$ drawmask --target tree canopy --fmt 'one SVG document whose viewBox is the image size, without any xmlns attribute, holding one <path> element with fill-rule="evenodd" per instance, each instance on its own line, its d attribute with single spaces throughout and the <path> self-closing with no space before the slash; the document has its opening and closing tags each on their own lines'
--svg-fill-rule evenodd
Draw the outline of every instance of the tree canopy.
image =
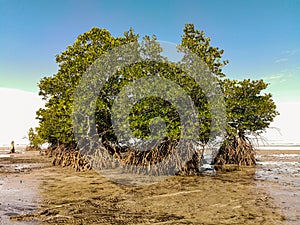
<svg viewBox="0 0 300 225">
<path fill-rule="evenodd" d="M 246 79 L 241 81 L 226 79 L 222 81 L 223 91 L 226 103 L 227 109 L 228 128 L 227 129 L 228 133 L 232 135 L 245 136 L 243 135 L 254 133 L 259 134 L 265 130 L 269 126 L 273 119 L 278 113 L 276 110 L 276 106 L 272 99 L 272 95 L 269 93 L 262 93 L 267 87 L 269 85 L 262 80 L 254 80 Z"/>
<path fill-rule="evenodd" d="M 72 46 L 68 46 L 67 50 L 56 56 L 56 61 L 59 65 L 59 69 L 57 73 L 51 77 L 44 77 L 39 84 L 39 94 L 46 101 L 45 108 L 39 109 L 37 112 L 37 117 L 39 120 L 39 126 L 37 130 L 40 137 L 46 142 L 53 144 L 74 144 L 75 141 L 73 132 L 72 121 L 72 106 L 74 98 L 74 93 L 79 82 L 83 74 L 92 63 L 102 54 L 106 52 L 113 47 L 137 40 L 138 36 L 134 34 L 132 30 L 124 33 L 124 37 L 114 37 L 105 29 L 94 28 L 89 31 L 79 36 Z"/>
<path fill-rule="evenodd" d="M 131 29 L 121 37 L 113 37 L 108 30 L 94 27 L 90 31 L 78 36 L 77 40 L 63 52 L 55 57 L 59 68 L 58 72 L 52 76 L 43 78 L 39 84 L 40 94 L 46 102 L 45 107 L 38 110 L 37 115 L 39 122 L 37 129 L 37 138 L 31 129 L 30 133 L 31 139 L 56 145 L 62 144 L 76 146 L 73 128 L 72 117 L 75 92 L 80 80 L 93 63 L 101 56 L 114 48 L 139 41 L 139 36 Z M 226 127 L 227 137 L 243 137 L 251 132 L 258 134 L 268 127 L 278 113 L 271 94 L 262 94 L 268 85 L 262 80 L 253 81 L 248 79 L 240 81 L 228 79 L 221 69 L 229 62 L 221 59 L 224 50 L 211 46 L 210 38 L 205 36 L 205 32 L 195 29 L 193 24 L 187 24 L 183 31 L 182 40 L 177 49 L 185 54 L 180 63 L 185 64 L 192 63 L 187 52 L 190 51 L 202 59 L 211 73 L 215 75 L 223 92 L 226 109 Z M 156 37 L 144 36 L 138 51 L 143 60 L 120 69 L 105 84 L 99 94 L 96 102 L 95 117 L 98 135 L 108 144 L 120 145 L 114 132 L 111 119 L 112 107 L 118 96 L 124 88 L 137 79 L 158 76 L 170 80 L 183 89 L 191 98 L 199 113 L 199 138 L 204 146 L 209 138 L 211 130 L 211 115 L 209 102 L 205 93 L 193 78 L 187 76 L 184 70 L 180 69 L 179 64 L 170 62 L 167 58 L 161 55 L 162 48 L 156 41 Z M 130 128 L 137 139 L 146 139 L 150 135 L 154 135 L 152 128 L 158 120 L 153 119 L 160 117 L 166 126 L 165 139 L 175 141 L 179 140 L 182 129 L 180 117 L 175 107 L 163 98 L 166 96 L 150 96 L 139 101 L 130 109 Z"/>
</svg>

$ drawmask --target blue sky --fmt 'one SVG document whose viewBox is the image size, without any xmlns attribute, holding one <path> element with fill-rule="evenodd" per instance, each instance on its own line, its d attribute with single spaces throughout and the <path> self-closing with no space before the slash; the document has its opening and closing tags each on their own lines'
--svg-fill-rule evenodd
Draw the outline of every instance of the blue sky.
<svg viewBox="0 0 300 225">
<path fill-rule="evenodd" d="M 37 92 L 37 83 L 43 77 L 55 74 L 57 70 L 55 55 L 65 50 L 66 46 L 71 45 L 79 34 L 86 32 L 94 26 L 108 29 L 115 36 L 121 35 L 131 27 L 141 36 L 155 34 L 159 40 L 180 43 L 183 28 L 185 23 L 193 23 L 197 29 L 204 30 L 207 36 L 211 37 L 213 45 L 225 50 L 224 58 L 231 62 L 223 69 L 228 77 L 240 79 L 246 78 L 257 79 L 263 78 L 271 84 L 269 89 L 274 95 L 275 99 L 287 101 L 300 101 L 300 0 L 249 0 L 245 1 L 231 0 L 224 1 L 218 0 L 206 1 L 198 0 L 194 1 L 190 0 L 150 0 L 106 1 L 102 0 L 94 1 L 65 0 L 61 1 L 31 0 L 0 0 L 0 87 L 12 88 Z"/>
<path fill-rule="evenodd" d="M 213 45 L 225 50 L 224 58 L 231 62 L 224 69 L 228 77 L 241 79 L 246 78 L 257 79 L 262 78 L 271 83 L 270 91 L 278 98 L 285 98 L 300 99 L 300 92 L 298 87 L 300 83 L 300 1 L 296 0 L 257 0 L 245 1 L 231 0 L 225 1 L 177 0 L 145 1 L 141 0 L 107 1 L 100 0 L 96 1 L 71 0 L 51 1 L 0 0 L 0 87 L 5 87 L 33 91 L 38 91 L 37 84 L 41 77 L 53 75 L 57 70 L 54 56 L 62 51 L 74 42 L 77 36 L 95 26 L 108 29 L 115 36 L 121 35 L 131 27 L 142 36 L 155 34 L 160 40 L 180 43 L 184 23 L 194 23 L 197 29 L 205 30 L 207 36 L 211 37 Z"/>
</svg>

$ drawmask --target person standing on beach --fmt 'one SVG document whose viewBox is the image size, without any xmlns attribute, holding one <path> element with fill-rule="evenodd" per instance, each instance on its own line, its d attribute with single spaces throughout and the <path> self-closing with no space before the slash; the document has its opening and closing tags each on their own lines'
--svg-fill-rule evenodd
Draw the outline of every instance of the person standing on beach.
<svg viewBox="0 0 300 225">
<path fill-rule="evenodd" d="M 15 153 L 14 141 L 12 141 L 9 149 L 10 151 L 10 153 Z"/>
</svg>

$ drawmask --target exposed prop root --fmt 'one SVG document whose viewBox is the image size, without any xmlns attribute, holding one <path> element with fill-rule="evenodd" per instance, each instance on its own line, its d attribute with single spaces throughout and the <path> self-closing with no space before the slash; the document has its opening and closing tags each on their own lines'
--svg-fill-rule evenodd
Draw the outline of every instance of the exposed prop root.
<svg viewBox="0 0 300 225">
<path fill-rule="evenodd" d="M 26 146 L 25 151 L 41 151 L 41 148 L 36 146 Z"/>
<path fill-rule="evenodd" d="M 86 171 L 91 169 L 90 165 L 80 153 L 79 151 L 74 148 L 72 148 L 68 146 L 62 145 L 60 145 L 56 147 L 51 147 L 47 149 L 46 154 L 48 157 L 52 157 L 53 158 L 52 163 L 54 166 L 60 165 L 64 167 L 68 166 L 74 168 L 76 172 L 77 171 Z"/>
<path fill-rule="evenodd" d="M 82 151 L 75 150 L 75 146 L 68 146 L 62 145 L 49 147 L 43 154 L 53 158 L 52 164 L 56 166 L 60 165 L 64 167 L 69 166 L 73 168 L 77 171 L 85 171 L 93 168 L 98 170 L 107 169 L 121 168 L 123 172 L 126 172 L 138 174 L 145 174 L 154 176 L 174 174 L 179 175 L 197 175 L 200 173 L 199 168 L 202 162 L 202 150 L 197 149 L 192 141 L 187 141 L 180 150 L 176 149 L 178 142 L 166 140 L 150 151 L 140 151 L 127 147 L 115 146 L 111 144 L 107 144 L 106 147 L 101 146 L 95 147 L 90 152 L 82 150 Z M 190 159 L 185 162 L 182 159 Z M 85 155 L 80 154 L 85 152 Z M 172 154 L 176 151 L 176 154 Z M 165 160 L 169 157 L 169 160 Z"/>
<path fill-rule="evenodd" d="M 200 167 L 203 163 L 203 150 L 199 149 L 192 141 L 186 141 L 180 150 L 176 149 L 178 142 L 174 141 L 166 140 L 149 151 L 140 151 L 127 147 L 121 147 L 109 143 L 104 146 L 95 146 L 91 149 L 78 151 L 75 146 L 71 147 L 62 145 L 48 148 L 45 154 L 53 158 L 52 165 L 71 166 L 77 171 L 85 171 L 93 168 L 99 170 L 106 170 L 118 168 L 125 172 L 140 174 L 145 174 L 154 176 L 174 174 L 179 175 L 200 175 Z M 213 162 L 217 169 L 225 165 L 248 166 L 252 166 L 256 164 L 255 151 L 249 140 L 244 137 L 232 137 L 224 142 Z M 185 162 L 181 159 L 189 159 Z M 173 154 L 176 150 L 176 154 Z"/>
<path fill-rule="evenodd" d="M 233 138 L 228 138 L 223 144 L 220 149 L 217 156 L 214 161 L 214 164 L 222 166 L 223 165 L 232 164 L 240 166 L 251 166 L 256 165 L 255 152 L 253 146 L 249 140 L 245 137 L 231 137 Z"/>
<path fill-rule="evenodd" d="M 180 149 L 176 149 L 178 142 L 166 140 L 151 150 L 149 151 L 140 151 L 127 147 L 122 147 L 110 145 L 106 145 L 106 148 L 101 148 L 89 157 L 92 167 L 100 170 L 107 169 L 121 168 L 125 172 L 140 174 L 144 174 L 156 176 L 173 174 L 182 175 L 195 175 L 200 173 L 199 169 L 202 158 L 202 151 L 196 148 L 194 143 L 191 141 L 186 141 Z M 186 162 L 183 162 L 183 159 L 190 159 Z"/>
</svg>

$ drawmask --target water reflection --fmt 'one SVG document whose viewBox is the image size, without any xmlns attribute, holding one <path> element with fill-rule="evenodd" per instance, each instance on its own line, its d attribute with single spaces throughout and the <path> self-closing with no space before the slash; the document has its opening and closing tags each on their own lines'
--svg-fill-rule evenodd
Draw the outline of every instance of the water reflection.
<svg viewBox="0 0 300 225">
<path fill-rule="evenodd" d="M 285 224 L 300 224 L 300 154 L 270 154 L 262 152 L 257 158 L 258 162 L 257 169 L 255 177 L 259 181 L 259 185 L 268 189 L 270 193 L 274 200 L 274 203 L 280 208 L 282 213 L 287 219 Z"/>
</svg>

